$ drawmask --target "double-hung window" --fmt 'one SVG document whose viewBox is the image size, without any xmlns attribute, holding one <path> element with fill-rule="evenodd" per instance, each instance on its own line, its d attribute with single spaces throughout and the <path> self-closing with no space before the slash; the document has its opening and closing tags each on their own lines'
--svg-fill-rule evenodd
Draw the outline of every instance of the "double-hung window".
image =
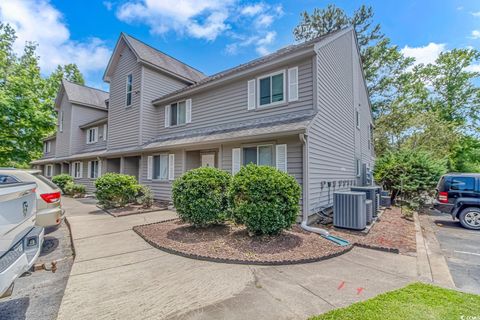
<svg viewBox="0 0 480 320">
<path fill-rule="evenodd" d="M 44 153 L 50 153 L 51 149 L 51 141 L 45 141 L 44 144 Z"/>
<path fill-rule="evenodd" d="M 94 128 L 89 128 L 87 131 L 87 139 L 86 143 L 89 144 L 96 143 L 98 140 L 98 127 L 92 127 Z"/>
<path fill-rule="evenodd" d="M 53 173 L 53 165 L 46 165 L 45 168 L 45 176 L 48 177 L 52 177 Z"/>
<path fill-rule="evenodd" d="M 131 105 L 132 103 L 132 94 L 133 82 L 133 78 L 132 74 L 128 74 L 127 76 L 126 83 L 126 105 L 127 107 Z"/>
<path fill-rule="evenodd" d="M 181 102 L 174 103 L 170 105 L 170 126 L 180 125 L 181 124 L 185 124 L 186 122 L 186 101 L 179 101 Z"/>
<path fill-rule="evenodd" d="M 273 149 L 273 145 L 261 145 L 253 147 L 247 147 L 243 148 L 243 166 L 251 163 L 259 165 L 275 166 L 274 162 Z"/>
<path fill-rule="evenodd" d="M 162 155 L 153 156 L 153 179 L 162 180 L 168 180 L 168 172 L 169 166 L 168 164 L 169 158 L 168 154 L 160 154 Z"/>
<path fill-rule="evenodd" d="M 358 110 L 355 110 L 355 118 L 356 126 L 359 130 L 360 126 L 360 115 Z"/>
<path fill-rule="evenodd" d="M 62 132 L 63 132 L 63 128 L 64 116 L 64 112 L 62 111 L 60 111 L 59 118 L 59 131 Z"/>
<path fill-rule="evenodd" d="M 285 102 L 285 71 L 281 71 L 276 73 L 262 77 L 258 78 L 258 106 L 263 107 L 280 103 Z"/>
<path fill-rule="evenodd" d="M 80 162 L 74 162 L 73 165 L 73 174 L 74 178 L 81 178 L 82 176 L 82 163 Z"/>
<path fill-rule="evenodd" d="M 89 161 L 88 166 L 88 177 L 92 179 L 96 179 L 98 177 L 99 173 L 99 161 L 97 160 L 92 160 L 94 161 Z"/>
</svg>

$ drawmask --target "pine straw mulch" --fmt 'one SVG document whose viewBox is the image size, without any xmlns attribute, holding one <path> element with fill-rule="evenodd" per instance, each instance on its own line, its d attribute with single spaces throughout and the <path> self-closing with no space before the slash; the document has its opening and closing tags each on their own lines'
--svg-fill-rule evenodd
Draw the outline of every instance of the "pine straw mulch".
<svg viewBox="0 0 480 320">
<path fill-rule="evenodd" d="M 182 222 L 178 219 L 133 227 L 134 231 L 153 246 L 167 252 L 201 260 L 229 263 L 270 265 L 304 263 L 318 261 L 339 255 L 350 250 L 352 246 L 342 247 L 315 234 L 303 231 L 299 226 L 294 226 L 291 230 L 285 231 L 276 236 L 250 237 L 244 227 L 231 224 L 216 225 L 205 228 L 195 228 Z"/>
<path fill-rule="evenodd" d="M 403 254 L 412 255 L 416 255 L 416 241 L 415 224 L 413 219 L 405 218 L 399 207 L 393 207 L 390 209 L 386 209 L 371 228 L 367 234 L 362 232 L 331 227 L 328 231 L 333 235 L 338 236 L 346 239 L 358 246 L 389 251 Z"/>
<path fill-rule="evenodd" d="M 115 217 L 120 217 L 132 215 L 136 214 L 140 214 L 157 211 L 166 210 L 168 209 L 168 202 L 163 202 L 155 201 L 151 207 L 146 208 L 141 205 L 129 204 L 123 207 L 113 208 L 106 209 L 100 206 L 97 206 L 109 214 Z"/>
</svg>

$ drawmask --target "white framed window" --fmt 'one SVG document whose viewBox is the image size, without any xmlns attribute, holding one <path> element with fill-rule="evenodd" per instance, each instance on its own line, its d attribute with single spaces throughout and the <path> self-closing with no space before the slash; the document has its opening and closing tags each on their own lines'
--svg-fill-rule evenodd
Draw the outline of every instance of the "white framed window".
<svg viewBox="0 0 480 320">
<path fill-rule="evenodd" d="M 357 177 L 360 177 L 361 173 L 361 163 L 360 159 L 355 159 L 355 172 Z"/>
<path fill-rule="evenodd" d="M 86 141 L 87 144 L 92 144 L 98 142 L 98 127 L 92 127 L 87 130 Z"/>
<path fill-rule="evenodd" d="M 260 145 L 253 147 L 243 147 L 243 165 L 246 165 L 250 163 L 261 165 L 273 166 L 275 165 L 274 161 L 273 144 L 267 145 Z"/>
<path fill-rule="evenodd" d="M 44 153 L 50 153 L 51 151 L 51 141 L 45 141 L 44 144 Z"/>
<path fill-rule="evenodd" d="M 49 165 L 45 165 L 44 173 L 46 177 L 52 177 L 53 173 L 53 165 L 51 164 L 47 164 Z"/>
<path fill-rule="evenodd" d="M 262 76 L 257 79 L 257 86 L 258 90 L 257 105 L 260 107 L 265 107 L 280 104 L 285 102 L 286 84 L 285 70 L 284 70 Z"/>
<path fill-rule="evenodd" d="M 165 109 L 165 127 L 181 125 L 192 122 L 192 114 L 191 116 L 192 108 L 192 99 L 187 99 L 185 100 L 179 101 L 166 106 Z"/>
<path fill-rule="evenodd" d="M 98 178 L 99 175 L 100 165 L 98 160 L 93 160 L 88 162 L 88 178 L 94 179 Z"/>
<path fill-rule="evenodd" d="M 131 105 L 132 103 L 133 82 L 133 78 L 132 74 L 128 74 L 126 80 L 126 105 L 127 107 Z"/>
<path fill-rule="evenodd" d="M 150 179 L 163 181 L 174 180 L 174 176 L 175 174 L 174 170 L 175 160 L 175 154 L 160 154 L 158 155 L 148 156 L 147 161 L 147 178 Z"/>
<path fill-rule="evenodd" d="M 62 111 L 60 111 L 59 118 L 59 131 L 62 132 L 63 132 L 63 128 L 64 116 L 64 112 Z"/>
<path fill-rule="evenodd" d="M 83 174 L 82 162 L 75 162 L 71 165 L 73 166 L 72 169 L 73 177 L 76 178 L 82 178 Z"/>
<path fill-rule="evenodd" d="M 371 151 L 372 148 L 373 140 L 373 126 L 371 123 L 369 126 L 369 134 L 368 147 Z"/>
</svg>

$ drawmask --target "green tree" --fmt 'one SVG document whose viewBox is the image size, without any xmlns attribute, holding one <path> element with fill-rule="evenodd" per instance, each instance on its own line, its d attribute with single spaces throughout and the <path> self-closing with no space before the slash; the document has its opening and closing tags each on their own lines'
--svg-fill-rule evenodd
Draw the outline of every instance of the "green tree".
<svg viewBox="0 0 480 320">
<path fill-rule="evenodd" d="M 8 24 L 0 24 L 0 154 L 0 166 L 26 166 L 31 160 L 40 157 L 42 149 L 42 139 L 55 131 L 56 115 L 54 108 L 54 101 L 62 76 L 73 81 L 83 83 L 83 78 L 77 67 L 72 64 L 58 67 L 51 77 L 42 77 L 36 53 L 36 44 L 27 41 L 22 55 L 18 56 L 13 50 L 13 45 L 16 39 L 15 32 Z"/>
</svg>

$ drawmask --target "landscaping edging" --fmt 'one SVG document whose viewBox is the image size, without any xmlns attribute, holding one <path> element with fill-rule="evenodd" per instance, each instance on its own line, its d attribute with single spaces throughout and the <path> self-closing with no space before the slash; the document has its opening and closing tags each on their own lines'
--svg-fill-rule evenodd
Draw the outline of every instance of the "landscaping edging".
<svg viewBox="0 0 480 320">
<path fill-rule="evenodd" d="M 168 210 L 168 207 L 164 208 L 147 209 L 145 210 L 134 212 L 127 213 L 119 215 L 116 215 L 112 213 L 109 209 L 104 208 L 99 205 L 96 205 L 96 207 L 115 218 L 120 218 L 122 217 L 134 215 L 147 213 L 159 211 L 164 211 Z"/>
<path fill-rule="evenodd" d="M 231 264 L 254 265 L 287 265 L 311 263 L 321 261 L 340 256 L 350 251 L 355 245 L 351 245 L 347 246 L 342 250 L 334 253 L 312 258 L 298 259 L 272 260 L 259 260 L 237 259 L 222 258 L 190 253 L 182 251 L 169 247 L 161 245 L 151 240 L 138 230 L 146 226 L 165 223 L 178 220 L 178 217 L 173 219 L 136 226 L 132 228 L 135 233 L 152 246 L 167 253 L 173 254 L 187 258 L 211 262 Z"/>
</svg>

